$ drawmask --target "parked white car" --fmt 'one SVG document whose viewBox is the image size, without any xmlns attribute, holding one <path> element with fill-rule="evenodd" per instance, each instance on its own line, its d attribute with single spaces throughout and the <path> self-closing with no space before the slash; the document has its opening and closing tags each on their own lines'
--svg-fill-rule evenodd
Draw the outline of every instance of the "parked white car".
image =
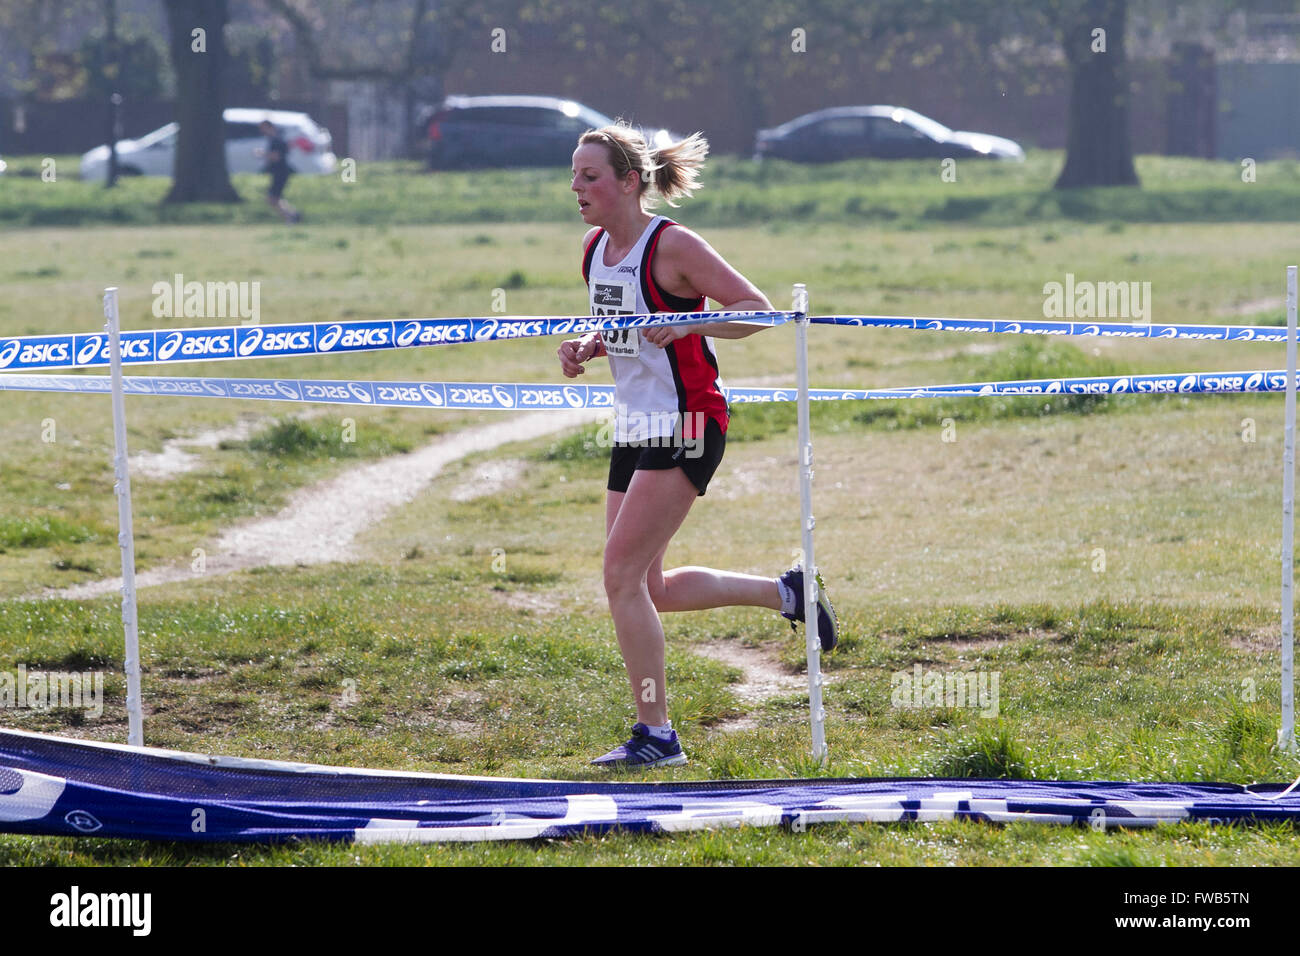
<svg viewBox="0 0 1300 956">
<path fill-rule="evenodd" d="M 244 108 L 226 108 L 224 113 L 227 168 L 231 174 L 260 172 L 265 167 L 265 159 L 259 152 L 265 147 L 266 137 L 258 130 L 261 120 L 270 119 L 289 146 L 288 162 L 297 173 L 312 175 L 328 174 L 335 170 L 337 162 L 329 132 L 317 124 L 306 113 Z M 138 139 L 118 141 L 116 145 L 119 175 L 172 176 L 179 124 L 172 122 Z M 79 174 L 83 180 L 106 179 L 109 153 L 108 145 L 100 145 L 82 155 Z"/>
</svg>

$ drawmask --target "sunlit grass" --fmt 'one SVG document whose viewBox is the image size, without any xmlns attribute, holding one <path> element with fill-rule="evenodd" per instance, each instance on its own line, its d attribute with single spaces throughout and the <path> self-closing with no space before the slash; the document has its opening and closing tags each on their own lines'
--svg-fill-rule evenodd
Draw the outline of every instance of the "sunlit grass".
<svg viewBox="0 0 1300 956">
<path fill-rule="evenodd" d="M 802 669 L 802 644 L 776 614 L 744 608 L 666 617 L 670 706 L 692 761 L 662 779 L 895 774 L 1137 780 L 1290 780 L 1298 768 L 1276 750 L 1281 409 L 1277 396 L 965 399 L 814 406 L 818 559 L 844 623 L 841 649 L 827 659 L 830 765 L 810 764 L 804 694 L 742 701 L 738 671 L 695 653 L 701 642 L 740 641 L 792 675 Z M 625 738 L 632 711 L 600 583 L 605 456 L 591 427 L 478 455 L 448 467 L 416 498 L 364 532 L 355 563 L 196 576 L 140 595 L 148 742 L 159 746 L 354 766 L 599 780 L 586 761 Z M 864 170 L 716 164 L 712 207 L 689 203 L 678 213 L 782 306 L 794 281 L 809 283 L 815 312 L 1041 318 L 1044 284 L 1064 278 L 1152 282 L 1154 321 L 1277 321 L 1284 265 L 1300 258 L 1300 237 L 1290 222 L 1156 225 L 1139 220 L 1202 202 L 1233 165 L 1141 160 L 1145 197 L 1127 214 L 1108 193 L 1094 199 L 1105 220 L 1040 209 L 1009 224 L 1053 173 L 1050 156 L 961 170 L 963 193 L 923 179 L 911 164 L 870 164 L 874 193 L 853 210 L 843 184 Z M 547 204 L 568 199 L 545 173 L 506 173 L 456 179 L 378 167 L 366 193 L 300 177 L 291 187 L 312 217 L 301 229 L 263 223 L 251 202 L 211 225 L 156 226 L 146 203 L 119 228 L 37 228 L 0 233 L 0 335 L 98 329 L 102 287 L 118 284 L 127 328 L 182 327 L 194 319 L 153 317 L 153 282 L 185 279 L 261 282 L 262 322 L 491 314 L 500 289 L 508 314 L 575 314 L 586 309 L 577 263 L 581 224 Z M 3 837 L 3 863 L 421 864 L 776 863 L 1291 864 L 1300 860 L 1292 828 L 1181 826 L 1128 834 L 946 823 L 581 838 L 538 845 L 454 847 L 201 847 Z M 236 520 L 275 513 L 294 491 L 362 462 L 402 453 L 498 415 L 130 397 L 130 450 L 160 451 L 167 440 L 254 419 L 253 436 L 197 450 L 197 469 L 169 480 L 133 477 L 139 566 L 181 562 Z M 101 397 L 6 392 L 0 460 L 0 595 L 9 598 L 118 573 L 109 404 Z M 1081 339 L 1059 344 L 990 336 L 816 327 L 811 334 L 814 386 L 875 387 L 1052 375 L 1278 367 L 1280 346 Z M 668 564 L 703 564 L 776 575 L 799 544 L 793 408 L 737 407 L 722 468 L 669 550 Z M 0 668 L 104 669 L 108 702 L 102 719 L 66 712 L 5 712 L 10 726 L 103 739 L 124 740 L 121 621 L 113 601 L 0 602 Z M 556 339 L 185 367 L 194 375 L 557 382 Z M 998 716 L 963 707 L 893 707 L 890 680 L 918 664 L 942 673 L 998 672 Z M 725 381 L 793 384 L 793 336 L 783 328 L 717 345 Z M 5 182 L 0 210 L 62 204 L 68 222 L 113 215 L 159 183 L 133 180 L 118 196 L 85 198 L 21 177 Z M 455 496 L 492 456 L 521 462 L 517 476 L 492 496 Z M 466 225 L 366 225 L 361 196 L 428 223 L 464 217 Z M 523 223 L 474 218 L 507 188 L 518 192 Z M 1295 174 L 1282 162 L 1261 166 L 1260 186 Z M 1203 219 L 1248 208 L 1208 203 Z M 968 215 L 957 225 L 925 211 Z M 584 381 L 610 381 L 594 364 Z"/>
</svg>

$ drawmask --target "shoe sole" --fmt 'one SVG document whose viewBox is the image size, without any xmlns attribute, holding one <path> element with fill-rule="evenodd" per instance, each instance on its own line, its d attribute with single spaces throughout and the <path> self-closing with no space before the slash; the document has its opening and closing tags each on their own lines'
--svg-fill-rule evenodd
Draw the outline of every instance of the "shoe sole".
<svg viewBox="0 0 1300 956">
<path fill-rule="evenodd" d="M 833 639 L 828 646 L 821 632 L 820 621 L 819 622 L 819 642 L 821 643 L 823 652 L 830 652 L 838 643 L 838 617 L 826 593 L 824 583 L 819 571 L 816 576 L 816 581 L 819 607 L 824 601 L 827 614 L 832 621 Z"/>
<path fill-rule="evenodd" d="M 818 638 L 823 653 L 828 653 L 838 645 L 838 617 L 826 593 L 823 579 L 819 571 L 816 575 L 816 583 L 819 609 L 824 604 L 827 615 L 832 621 L 834 638 L 830 644 L 826 643 L 820 620 L 818 631 Z M 796 619 L 787 617 L 791 622 L 793 628 Z M 806 613 L 804 622 L 806 624 Z"/>
<path fill-rule="evenodd" d="M 684 752 L 647 762 L 638 763 L 622 762 L 597 763 L 593 761 L 592 765 L 613 769 L 626 770 L 651 769 L 663 766 L 678 766 L 687 764 L 688 760 Z"/>
</svg>

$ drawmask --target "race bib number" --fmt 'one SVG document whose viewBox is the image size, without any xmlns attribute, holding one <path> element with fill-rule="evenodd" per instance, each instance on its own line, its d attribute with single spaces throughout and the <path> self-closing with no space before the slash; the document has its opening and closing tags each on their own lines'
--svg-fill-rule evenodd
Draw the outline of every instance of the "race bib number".
<svg viewBox="0 0 1300 956">
<path fill-rule="evenodd" d="M 640 332 L 635 329 L 622 329 L 620 330 L 606 330 L 601 333 L 607 355 L 622 357 L 636 357 L 639 353 Z"/>
<path fill-rule="evenodd" d="M 636 303 L 635 288 L 631 282 L 608 280 L 597 280 L 592 282 L 590 291 L 592 316 L 613 315 L 636 315 Z M 634 329 L 606 330 L 601 333 L 607 355 L 622 357 L 636 357 L 639 353 L 640 333 Z"/>
</svg>

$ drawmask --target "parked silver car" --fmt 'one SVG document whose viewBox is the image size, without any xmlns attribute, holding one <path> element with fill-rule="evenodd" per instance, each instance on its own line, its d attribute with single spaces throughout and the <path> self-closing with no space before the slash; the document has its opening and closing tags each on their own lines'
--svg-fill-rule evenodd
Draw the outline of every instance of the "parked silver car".
<svg viewBox="0 0 1300 956">
<path fill-rule="evenodd" d="M 226 108 L 224 112 L 227 169 L 231 174 L 257 172 L 265 167 L 265 158 L 258 152 L 265 146 L 266 138 L 258 129 L 261 120 L 271 120 L 289 146 L 288 161 L 296 173 L 314 175 L 332 173 L 337 164 L 329 131 L 316 124 L 306 113 L 248 108 Z M 117 141 L 116 145 L 118 166 L 120 175 L 172 176 L 179 124 L 172 122 L 140 138 Z M 104 179 L 107 175 L 109 150 L 107 145 L 100 145 L 82 155 L 79 173 L 84 180 Z"/>
</svg>

